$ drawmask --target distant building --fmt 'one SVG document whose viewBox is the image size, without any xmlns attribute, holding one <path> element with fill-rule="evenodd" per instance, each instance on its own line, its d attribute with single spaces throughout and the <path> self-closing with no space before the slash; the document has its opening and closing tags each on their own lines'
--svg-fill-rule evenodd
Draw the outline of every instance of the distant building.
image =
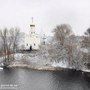
<svg viewBox="0 0 90 90">
<path fill-rule="evenodd" d="M 26 50 L 30 50 L 35 49 L 35 50 L 39 49 L 40 42 L 40 38 L 38 34 L 36 34 L 35 28 L 35 24 L 33 22 L 33 17 L 32 19 L 32 23 L 30 24 L 30 28 L 29 33 L 25 35 L 25 39 L 24 46 Z"/>
</svg>

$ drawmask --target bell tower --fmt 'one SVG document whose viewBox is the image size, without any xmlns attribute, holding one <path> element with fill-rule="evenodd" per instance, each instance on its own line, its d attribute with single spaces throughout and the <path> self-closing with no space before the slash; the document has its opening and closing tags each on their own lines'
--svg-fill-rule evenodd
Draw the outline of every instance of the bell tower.
<svg viewBox="0 0 90 90">
<path fill-rule="evenodd" d="M 35 33 L 35 24 L 33 22 L 33 16 L 32 19 L 31 17 L 32 21 L 30 25 L 30 36 L 34 35 Z"/>
</svg>

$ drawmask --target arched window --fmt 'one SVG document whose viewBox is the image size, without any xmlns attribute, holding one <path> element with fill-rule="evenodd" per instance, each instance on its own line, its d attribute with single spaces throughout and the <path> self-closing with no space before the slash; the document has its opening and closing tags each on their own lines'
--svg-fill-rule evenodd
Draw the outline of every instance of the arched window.
<svg viewBox="0 0 90 90">
<path fill-rule="evenodd" d="M 36 45 L 34 42 L 34 47 Z"/>
</svg>

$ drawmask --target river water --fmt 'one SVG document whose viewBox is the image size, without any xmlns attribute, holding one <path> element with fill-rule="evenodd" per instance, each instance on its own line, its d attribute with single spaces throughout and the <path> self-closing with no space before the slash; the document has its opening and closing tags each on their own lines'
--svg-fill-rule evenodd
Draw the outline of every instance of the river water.
<svg viewBox="0 0 90 90">
<path fill-rule="evenodd" d="M 40 71 L 28 69 L 21 69 L 17 68 L 19 69 L 9 69 L 1 70 L 0 73 L 0 90 L 90 90 L 90 82 L 85 79 L 81 76 L 81 73 L 77 72 L 74 73 L 66 71 L 54 71 L 56 72 L 50 71 Z"/>
</svg>

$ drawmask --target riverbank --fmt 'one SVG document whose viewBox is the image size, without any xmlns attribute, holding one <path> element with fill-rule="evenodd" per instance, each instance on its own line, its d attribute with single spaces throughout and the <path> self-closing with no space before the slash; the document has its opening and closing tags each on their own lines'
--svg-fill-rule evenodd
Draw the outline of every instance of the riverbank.
<svg viewBox="0 0 90 90">
<path fill-rule="evenodd" d="M 9 68 L 24 68 L 36 70 L 43 71 L 59 71 L 70 70 L 77 71 L 75 69 L 67 68 L 60 67 L 56 67 L 49 65 L 43 65 L 41 66 L 29 64 L 25 64 L 21 62 L 14 62 L 14 63 L 9 65 L 9 66 L 6 67 Z"/>
<path fill-rule="evenodd" d="M 9 63 L 11 64 L 7 67 L 12 68 L 28 68 L 36 70 L 42 70 L 51 71 L 55 71 L 59 70 L 57 71 L 70 70 L 74 70 L 76 69 L 69 68 L 68 69 L 66 64 L 61 65 L 63 64 L 61 63 L 56 64 L 58 63 L 45 62 L 47 61 L 45 60 L 39 60 L 42 58 L 38 56 L 34 56 L 35 54 L 33 51 L 32 53 L 28 54 L 30 53 L 24 53 L 26 54 L 19 53 L 15 54 L 15 60 Z M 86 72 L 90 73 L 90 70 L 84 69 L 80 70 L 82 72 Z"/>
<path fill-rule="evenodd" d="M 54 67 L 50 65 L 41 65 L 43 66 L 39 65 L 27 64 L 20 62 L 14 62 L 14 63 L 9 65 L 8 68 L 28 68 L 36 70 L 42 70 L 51 71 L 55 71 L 59 70 L 60 71 L 65 69 L 66 68 Z"/>
<path fill-rule="evenodd" d="M 18 64 L 14 65 L 10 65 L 7 67 L 14 69 L 12 68 L 16 69 L 14 68 L 20 68 L 29 69 L 41 71 L 54 71 L 52 72 L 56 71 L 60 71 L 60 72 L 64 71 L 68 72 L 67 71 L 70 73 L 74 73 L 73 74 L 76 72 L 77 72 L 81 73 L 84 78 L 87 79 L 87 77 L 89 82 L 90 80 L 90 70 L 88 71 L 83 70 L 85 71 L 82 70 L 78 70 L 69 68 L 55 67 L 49 66 L 37 67 L 38 66 L 35 67 L 31 65 L 23 64 Z"/>
</svg>

